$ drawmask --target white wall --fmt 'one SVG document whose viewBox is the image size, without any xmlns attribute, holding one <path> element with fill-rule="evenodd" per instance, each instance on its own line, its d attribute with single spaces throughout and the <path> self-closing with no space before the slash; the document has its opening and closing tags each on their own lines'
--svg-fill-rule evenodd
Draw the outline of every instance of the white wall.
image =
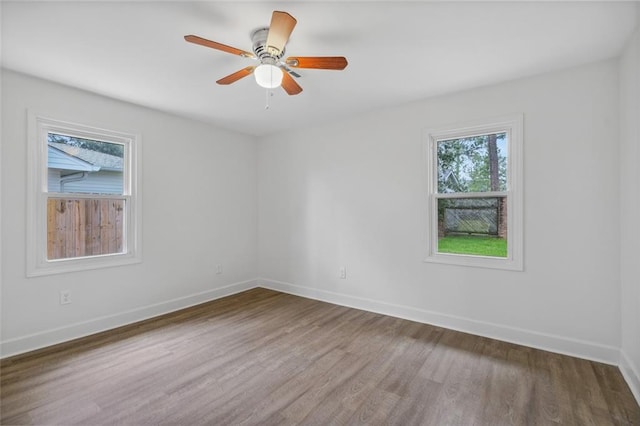
<svg viewBox="0 0 640 426">
<path fill-rule="evenodd" d="M 621 150 L 620 154 L 621 255 L 622 315 L 622 354 L 620 363 L 621 369 L 637 398 L 640 402 L 640 233 L 640 174 L 638 170 L 640 163 L 640 29 L 638 29 L 627 44 L 620 61 L 620 106 Z M 636 5 L 638 12 L 638 21 L 640 24 L 640 5 Z"/>
<path fill-rule="evenodd" d="M 265 286 L 331 301 L 604 361 L 617 364 L 621 338 L 620 327 L 618 92 L 618 63 L 614 60 L 419 102 L 313 128 L 273 135 L 259 144 L 259 273 Z M 424 128 L 514 113 L 524 113 L 525 272 L 514 272 L 424 263 L 427 243 L 425 167 L 422 144 Z M 337 279 L 340 265 L 347 267 L 347 280 Z"/>
<path fill-rule="evenodd" d="M 2 356 L 7 355 L 111 327 L 255 286 L 257 271 L 257 224 L 256 143 L 253 138 L 220 130 L 208 125 L 180 118 L 3 70 L 2 83 L 2 263 Z M 142 135 L 142 152 L 143 264 L 27 279 L 25 275 L 27 130 L 27 107 L 48 117 Z M 71 290 L 72 304 L 59 305 L 59 290 Z M 217 275 L 214 268 L 218 264 L 223 266 L 223 274 Z"/>
</svg>

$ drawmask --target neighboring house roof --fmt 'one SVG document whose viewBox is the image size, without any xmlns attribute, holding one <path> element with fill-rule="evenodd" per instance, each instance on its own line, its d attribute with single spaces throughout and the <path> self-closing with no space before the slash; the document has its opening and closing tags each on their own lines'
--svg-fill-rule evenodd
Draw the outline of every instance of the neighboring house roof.
<svg viewBox="0 0 640 426">
<path fill-rule="evenodd" d="M 52 146 L 48 146 L 48 169 L 54 169 L 67 170 L 75 172 L 95 172 L 100 170 L 100 167 L 92 165 L 92 164 L 79 158 L 72 156 Z"/>
<path fill-rule="evenodd" d="M 80 160 L 93 166 L 93 171 L 102 170 L 119 171 L 123 171 L 123 158 L 104 153 L 61 143 L 48 142 L 49 147 L 53 148 L 75 158 Z"/>
</svg>

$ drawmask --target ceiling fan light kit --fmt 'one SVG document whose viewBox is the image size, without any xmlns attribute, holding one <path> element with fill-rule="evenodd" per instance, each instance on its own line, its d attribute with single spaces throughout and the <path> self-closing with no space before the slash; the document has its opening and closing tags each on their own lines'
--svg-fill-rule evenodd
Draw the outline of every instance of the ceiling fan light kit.
<svg viewBox="0 0 640 426">
<path fill-rule="evenodd" d="M 282 69 L 274 65 L 266 63 L 263 63 L 254 69 L 254 76 L 257 83 L 260 86 L 267 89 L 272 89 L 281 86 L 282 81 L 283 77 L 283 73 Z"/>
<path fill-rule="evenodd" d="M 249 66 L 220 79 L 216 83 L 223 85 L 231 84 L 253 73 L 257 84 L 263 88 L 272 89 L 281 86 L 288 95 L 295 95 L 301 93 L 303 88 L 293 79 L 301 76 L 289 68 L 343 70 L 348 64 L 345 57 L 288 57 L 284 61 L 285 47 L 296 24 L 297 20 L 288 13 L 274 10 L 270 26 L 253 31 L 251 35 L 253 53 L 193 35 L 184 36 L 185 41 L 254 60 L 260 63 L 256 66 Z"/>
</svg>

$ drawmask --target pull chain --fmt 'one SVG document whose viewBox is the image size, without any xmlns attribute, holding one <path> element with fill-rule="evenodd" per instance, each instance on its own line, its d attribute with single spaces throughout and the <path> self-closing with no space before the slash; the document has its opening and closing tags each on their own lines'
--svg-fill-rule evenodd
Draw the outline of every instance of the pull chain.
<svg viewBox="0 0 640 426">
<path fill-rule="evenodd" d="M 266 101 L 265 110 L 269 110 L 270 109 L 269 98 L 273 96 L 273 92 L 268 89 L 266 89 Z"/>
</svg>

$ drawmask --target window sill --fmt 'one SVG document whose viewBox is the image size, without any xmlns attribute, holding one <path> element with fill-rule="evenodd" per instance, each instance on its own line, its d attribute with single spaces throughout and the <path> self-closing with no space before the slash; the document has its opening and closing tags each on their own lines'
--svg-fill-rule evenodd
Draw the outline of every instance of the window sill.
<svg viewBox="0 0 640 426">
<path fill-rule="evenodd" d="M 27 272 L 27 277 L 34 277 L 91 270 L 112 267 L 122 266 L 141 263 L 142 259 L 139 255 L 129 254 L 113 254 L 108 255 L 70 259 L 65 259 L 50 261 L 45 261 L 39 264 L 32 266 Z"/>
<path fill-rule="evenodd" d="M 434 263 L 470 267 L 474 267 L 505 270 L 518 271 L 523 271 L 523 263 L 510 258 L 501 258 L 485 256 L 478 256 L 454 254 L 433 254 L 424 259 L 424 263 Z"/>
</svg>

